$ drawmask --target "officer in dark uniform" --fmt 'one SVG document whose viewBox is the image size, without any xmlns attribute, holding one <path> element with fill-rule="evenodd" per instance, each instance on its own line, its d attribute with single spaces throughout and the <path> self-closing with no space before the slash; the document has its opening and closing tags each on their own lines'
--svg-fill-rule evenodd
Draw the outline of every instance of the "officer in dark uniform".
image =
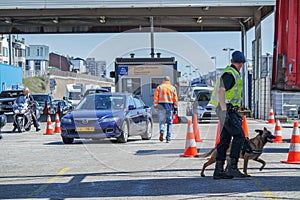
<svg viewBox="0 0 300 200">
<path fill-rule="evenodd" d="M 229 179 L 235 177 L 246 177 L 246 175 L 239 171 L 237 165 L 239 157 L 243 144 L 247 145 L 245 149 L 247 152 L 251 151 L 250 145 L 245 138 L 244 133 L 242 127 L 242 118 L 238 112 L 240 105 L 241 107 L 242 93 L 242 81 L 240 71 L 242 67 L 246 60 L 242 52 L 236 51 L 232 53 L 231 65 L 225 68 L 222 75 L 216 84 L 212 95 L 210 103 L 217 106 L 217 113 L 220 120 L 221 128 L 220 142 L 217 147 L 216 165 L 213 177 L 215 179 Z M 232 138 L 232 144 L 230 154 L 230 162 L 228 172 L 224 172 L 224 163 L 226 159 L 226 152 L 230 144 Z"/>
</svg>

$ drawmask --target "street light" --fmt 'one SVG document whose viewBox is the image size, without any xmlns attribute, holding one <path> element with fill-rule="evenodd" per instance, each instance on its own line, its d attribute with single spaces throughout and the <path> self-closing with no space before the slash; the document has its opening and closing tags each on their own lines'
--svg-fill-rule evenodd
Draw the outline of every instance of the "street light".
<svg viewBox="0 0 300 200">
<path fill-rule="evenodd" d="M 210 58 L 214 60 L 215 70 L 215 80 L 214 81 L 218 80 L 217 79 L 217 73 L 216 60 L 216 56 L 213 56 Z"/>
<path fill-rule="evenodd" d="M 191 85 L 191 79 L 190 81 L 192 73 L 191 72 L 191 66 L 189 65 L 187 65 L 186 68 L 189 68 L 189 85 Z"/>
<path fill-rule="evenodd" d="M 235 50 L 232 48 L 223 48 L 223 51 L 227 51 L 228 53 L 229 62 L 230 64 L 231 57 L 230 52 L 231 54 L 231 51 Z"/>
</svg>

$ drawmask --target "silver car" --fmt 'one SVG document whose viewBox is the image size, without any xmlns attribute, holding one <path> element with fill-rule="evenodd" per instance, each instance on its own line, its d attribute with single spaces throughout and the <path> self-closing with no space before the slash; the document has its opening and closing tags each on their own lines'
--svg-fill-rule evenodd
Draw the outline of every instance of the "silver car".
<svg viewBox="0 0 300 200">
<path fill-rule="evenodd" d="M 193 114 L 194 112 L 197 116 L 198 121 L 209 120 L 217 120 L 218 118 L 215 111 L 216 107 L 215 105 L 209 104 L 209 103 L 211 96 L 211 92 L 213 91 L 207 90 L 206 91 L 202 91 L 198 94 L 196 99 L 193 104 Z"/>
</svg>

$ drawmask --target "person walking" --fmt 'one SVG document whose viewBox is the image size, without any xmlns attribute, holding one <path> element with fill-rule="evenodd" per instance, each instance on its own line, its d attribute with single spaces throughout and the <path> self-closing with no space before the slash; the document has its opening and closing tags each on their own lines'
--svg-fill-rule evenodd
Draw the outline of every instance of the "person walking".
<svg viewBox="0 0 300 200">
<path fill-rule="evenodd" d="M 213 176 L 214 179 L 230 179 L 234 177 L 248 177 L 240 171 L 237 166 L 240 152 L 245 142 L 246 146 L 245 148 L 248 153 L 250 146 L 246 140 L 242 127 L 242 118 L 238 112 L 241 105 L 242 95 L 242 79 L 240 73 L 241 68 L 246 61 L 245 57 L 243 53 L 239 51 L 234 51 L 232 54 L 231 65 L 226 67 L 223 71 L 222 75 L 217 81 L 213 91 L 210 103 L 217 106 L 216 111 L 220 121 L 221 132 L 220 137 L 220 142 L 217 147 L 216 164 Z M 229 168 L 227 172 L 224 171 L 224 165 L 226 158 L 226 152 L 230 144 L 232 138 L 232 144 L 230 152 L 230 159 Z"/>
<path fill-rule="evenodd" d="M 167 123 L 166 142 L 168 143 L 171 141 L 172 127 L 173 114 L 176 114 L 178 110 L 178 100 L 176 88 L 172 85 L 171 86 L 170 77 L 165 75 L 163 83 L 158 86 L 157 86 L 156 90 L 154 94 L 154 107 L 158 113 L 160 135 L 159 139 L 162 143 L 165 131 L 165 123 Z"/>
<path fill-rule="evenodd" d="M 29 90 L 28 88 L 24 88 L 23 90 L 23 94 L 17 97 L 15 101 L 16 104 L 21 104 L 28 103 L 29 105 L 34 101 L 33 97 L 29 94 Z M 33 123 L 36 129 L 36 131 L 40 131 L 41 130 L 37 118 L 33 109 L 29 107 L 32 117 Z M 13 131 L 17 130 L 16 129 L 16 125 L 14 123 L 14 127 Z"/>
</svg>

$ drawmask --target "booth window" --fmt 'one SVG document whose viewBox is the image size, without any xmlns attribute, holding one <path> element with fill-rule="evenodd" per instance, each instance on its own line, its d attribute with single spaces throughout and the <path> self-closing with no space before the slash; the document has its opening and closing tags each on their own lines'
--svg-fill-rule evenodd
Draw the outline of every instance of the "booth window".
<svg viewBox="0 0 300 200">
<path fill-rule="evenodd" d="M 139 78 L 122 78 L 122 92 L 127 92 L 132 93 L 136 95 L 141 95 L 141 79 Z"/>
</svg>

